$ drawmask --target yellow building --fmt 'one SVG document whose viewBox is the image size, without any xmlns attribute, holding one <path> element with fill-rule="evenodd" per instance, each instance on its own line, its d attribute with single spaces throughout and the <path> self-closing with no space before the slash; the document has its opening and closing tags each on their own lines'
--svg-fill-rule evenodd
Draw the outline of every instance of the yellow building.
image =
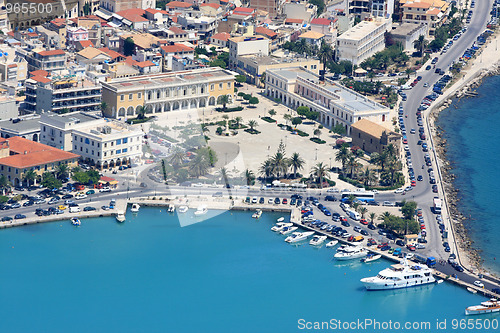
<svg viewBox="0 0 500 333">
<path fill-rule="evenodd" d="M 102 101 L 108 105 L 104 113 L 108 118 L 135 117 L 140 107 L 144 107 L 148 115 L 158 115 L 163 113 L 197 109 L 211 107 L 221 103 L 221 97 L 228 94 L 230 103 L 232 102 L 234 93 L 234 81 L 236 73 L 216 67 L 157 74 L 127 78 L 112 79 L 102 84 Z"/>
<path fill-rule="evenodd" d="M 400 7 L 402 10 L 402 19 L 403 23 L 424 23 L 427 27 L 427 35 L 432 36 L 437 28 L 446 20 L 449 12 L 450 6 L 448 2 L 441 0 L 400 0 Z"/>
</svg>

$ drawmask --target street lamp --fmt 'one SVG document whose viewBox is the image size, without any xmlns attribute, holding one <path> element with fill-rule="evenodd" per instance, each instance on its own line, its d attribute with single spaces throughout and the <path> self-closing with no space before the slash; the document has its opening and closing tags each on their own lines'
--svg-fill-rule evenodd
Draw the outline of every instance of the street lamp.
<svg viewBox="0 0 500 333">
<path fill-rule="evenodd" d="M 332 167 L 331 166 L 331 156 L 329 159 L 330 163 L 330 167 L 329 165 L 330 171 Z"/>
<path fill-rule="evenodd" d="M 315 159 L 316 161 L 317 159 L 318 148 L 314 149 L 316 150 Z"/>
</svg>

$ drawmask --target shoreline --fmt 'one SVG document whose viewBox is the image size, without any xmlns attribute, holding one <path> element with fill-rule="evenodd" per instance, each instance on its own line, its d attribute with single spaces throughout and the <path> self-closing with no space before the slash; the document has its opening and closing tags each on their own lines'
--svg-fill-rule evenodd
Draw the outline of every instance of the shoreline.
<svg viewBox="0 0 500 333">
<path fill-rule="evenodd" d="M 471 273 L 488 275 L 492 277 L 499 278 L 498 273 L 490 271 L 483 266 L 484 260 L 480 255 L 480 250 L 474 247 L 474 242 L 463 222 L 468 219 L 458 207 L 458 195 L 459 189 L 455 184 L 456 175 L 451 172 L 451 165 L 447 155 L 448 147 L 448 142 L 443 136 L 444 130 L 436 124 L 440 114 L 444 110 L 449 108 L 454 100 L 469 97 L 475 97 L 474 89 L 478 88 L 482 83 L 485 78 L 493 76 L 500 75 L 500 59 L 489 59 L 492 60 L 483 67 L 480 64 L 472 63 L 464 70 L 465 74 L 461 77 L 438 99 L 439 101 L 427 114 L 427 124 L 434 143 L 434 151 L 441 174 L 441 185 L 444 195 L 445 206 L 447 207 L 451 230 L 457 250 L 457 255 L 465 269 L 469 270 Z M 500 36 L 497 32 L 492 39 L 487 43 L 481 53 L 476 56 L 475 62 L 488 51 L 495 52 L 493 55 L 499 58 L 492 46 L 494 40 L 500 39 Z"/>
</svg>

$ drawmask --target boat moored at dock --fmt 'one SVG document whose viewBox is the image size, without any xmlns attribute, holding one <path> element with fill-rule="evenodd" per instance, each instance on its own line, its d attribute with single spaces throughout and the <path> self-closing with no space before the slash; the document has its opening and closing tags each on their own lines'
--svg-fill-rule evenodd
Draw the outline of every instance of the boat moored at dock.
<svg viewBox="0 0 500 333">
<path fill-rule="evenodd" d="M 367 290 L 383 290 L 404 288 L 422 285 L 436 282 L 431 269 L 427 266 L 423 264 L 418 264 L 410 266 L 405 258 L 401 264 L 395 264 L 379 272 L 377 276 L 364 278 L 360 280 L 363 283 Z"/>
<path fill-rule="evenodd" d="M 279 232 L 283 230 L 284 228 L 293 226 L 293 223 L 277 222 L 279 223 L 275 223 L 277 224 L 270 229 L 275 232 Z"/>
<path fill-rule="evenodd" d="M 483 303 L 482 301 L 480 305 L 471 306 L 466 308 L 465 313 L 467 315 L 474 315 L 492 313 L 496 312 L 500 312 L 500 303 L 497 299 L 493 298 L 489 300 L 484 302 Z"/>
<path fill-rule="evenodd" d="M 337 249 L 337 253 L 334 256 L 335 259 L 340 260 L 345 260 L 356 259 L 367 256 L 368 250 L 360 246 L 342 246 Z"/>
<path fill-rule="evenodd" d="M 168 212 L 170 213 L 174 213 L 175 211 L 175 205 L 171 204 L 168 206 Z"/>
<path fill-rule="evenodd" d="M 361 262 L 365 262 L 366 263 L 377 260 L 381 258 L 381 255 L 379 254 L 372 253 L 368 253 L 366 257 L 361 259 Z"/>
<path fill-rule="evenodd" d="M 72 225 L 79 226 L 81 225 L 81 222 L 78 218 L 74 217 L 70 219 L 72 220 L 71 221 Z"/>
<path fill-rule="evenodd" d="M 252 218 L 258 219 L 260 218 L 262 214 L 262 210 L 261 209 L 257 209 L 255 213 L 252 214 Z"/>
<path fill-rule="evenodd" d="M 310 240 L 309 244 L 313 246 L 318 246 L 322 245 L 327 238 L 327 236 L 321 235 L 314 235 L 312 239 Z"/>
<path fill-rule="evenodd" d="M 280 232 L 280 234 L 285 235 L 289 234 L 293 232 L 299 228 L 295 226 L 287 226 L 289 227 L 284 227 Z"/>
<path fill-rule="evenodd" d="M 292 235 L 288 236 L 285 240 L 285 242 L 292 243 L 296 243 L 305 240 L 314 234 L 314 232 L 294 232 Z"/>
<path fill-rule="evenodd" d="M 139 212 L 140 206 L 139 204 L 135 203 L 133 205 L 132 203 L 131 212 L 135 213 Z"/>
<path fill-rule="evenodd" d="M 123 211 L 119 211 L 116 216 L 116 220 L 119 222 L 124 222 L 126 218 L 125 219 L 125 215 Z"/>
<path fill-rule="evenodd" d="M 197 208 L 197 209 L 194 213 L 194 215 L 198 216 L 205 215 L 208 211 L 208 210 L 207 206 L 203 205 L 202 205 Z"/>
<path fill-rule="evenodd" d="M 182 205 L 178 207 L 177 212 L 180 213 L 186 213 L 188 210 L 188 206 Z"/>
<path fill-rule="evenodd" d="M 338 240 L 333 240 L 329 242 L 326 245 L 327 248 L 329 248 L 333 247 L 338 244 Z"/>
</svg>

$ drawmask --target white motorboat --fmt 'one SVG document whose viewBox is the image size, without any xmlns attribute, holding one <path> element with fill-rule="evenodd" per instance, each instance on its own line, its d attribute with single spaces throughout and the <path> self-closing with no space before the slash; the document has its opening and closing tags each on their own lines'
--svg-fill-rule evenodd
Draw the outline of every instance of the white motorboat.
<svg viewBox="0 0 500 333">
<path fill-rule="evenodd" d="M 493 298 L 489 300 L 484 302 L 483 303 L 482 301 L 480 305 L 471 306 L 466 308 L 465 313 L 467 315 L 473 315 L 490 313 L 499 312 L 500 310 L 500 302 L 496 299 Z"/>
<path fill-rule="evenodd" d="M 282 222 L 286 219 L 283 217 L 281 217 L 277 219 L 277 222 Z"/>
<path fill-rule="evenodd" d="M 72 220 L 71 221 L 72 225 L 79 226 L 81 225 L 81 222 L 78 218 L 74 217 L 70 219 Z"/>
<path fill-rule="evenodd" d="M 260 218 L 262 214 L 262 210 L 258 209 L 257 209 L 255 213 L 252 214 L 252 218 L 258 219 Z"/>
<path fill-rule="evenodd" d="M 436 282 L 431 269 L 423 264 L 417 264 L 410 266 L 405 257 L 402 264 L 395 264 L 379 272 L 377 276 L 364 278 L 360 280 L 365 286 L 367 290 L 383 290 L 404 288 L 422 285 Z"/>
<path fill-rule="evenodd" d="M 337 249 L 337 253 L 334 256 L 335 259 L 340 260 L 347 260 L 361 258 L 367 255 L 368 251 L 364 248 L 359 246 L 342 246 Z"/>
<path fill-rule="evenodd" d="M 381 258 L 381 255 L 379 254 L 372 253 L 368 253 L 366 257 L 361 259 L 361 262 L 365 262 L 366 263 L 377 260 Z"/>
<path fill-rule="evenodd" d="M 133 205 L 132 203 L 131 212 L 135 213 L 139 212 L 140 206 L 139 204 L 135 203 Z"/>
<path fill-rule="evenodd" d="M 177 210 L 179 214 L 180 213 L 186 213 L 188 210 L 188 206 L 182 205 L 180 206 L 179 206 Z"/>
<path fill-rule="evenodd" d="M 175 205 L 171 204 L 168 206 L 168 212 L 170 213 L 174 213 L 175 211 Z"/>
<path fill-rule="evenodd" d="M 116 220 L 119 222 L 124 222 L 125 220 L 125 216 L 124 212 L 120 211 L 121 212 L 118 212 L 116 216 Z"/>
<path fill-rule="evenodd" d="M 285 227 L 289 227 L 293 226 L 293 223 L 278 222 L 277 224 L 270 229 L 273 230 L 271 231 L 278 232 L 282 231 Z"/>
<path fill-rule="evenodd" d="M 285 235 L 287 235 L 293 232 L 298 229 L 298 227 L 292 226 L 288 227 L 284 227 L 283 230 L 280 231 L 280 234 Z"/>
<path fill-rule="evenodd" d="M 309 244 L 313 246 L 319 246 L 324 243 L 324 242 L 327 238 L 327 236 L 319 235 L 314 235 L 312 239 L 310 240 Z"/>
<path fill-rule="evenodd" d="M 294 233 L 286 238 L 285 241 L 289 243 L 294 243 L 302 241 L 306 239 L 314 234 L 314 232 L 294 232 Z"/>
<path fill-rule="evenodd" d="M 194 213 L 194 215 L 199 216 L 206 214 L 208 212 L 208 208 L 204 205 L 202 205 L 197 208 L 197 209 Z"/>
<path fill-rule="evenodd" d="M 338 240 L 333 240 L 329 242 L 326 245 L 327 248 L 329 248 L 333 247 L 338 244 Z"/>
</svg>

